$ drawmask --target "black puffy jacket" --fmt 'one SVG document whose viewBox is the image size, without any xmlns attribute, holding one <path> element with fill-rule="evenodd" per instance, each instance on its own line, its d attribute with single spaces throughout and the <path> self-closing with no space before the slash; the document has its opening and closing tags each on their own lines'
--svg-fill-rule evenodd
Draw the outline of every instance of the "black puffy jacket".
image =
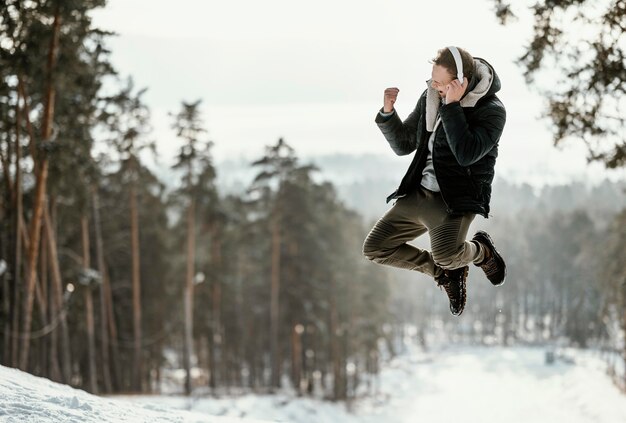
<svg viewBox="0 0 626 423">
<path fill-rule="evenodd" d="M 428 141 L 431 133 L 427 129 L 427 118 L 432 128 L 437 107 L 441 118 L 441 123 L 436 129 L 432 155 L 433 165 L 442 196 L 450 214 L 477 213 L 487 218 L 490 210 L 491 186 L 494 176 L 494 167 L 498 153 L 498 143 L 504 127 L 506 116 L 504 105 L 495 94 L 501 87 L 499 78 L 492 66 L 482 58 L 474 57 L 475 72 L 470 81 L 467 89 L 460 101 L 442 105 L 437 91 L 429 86 L 421 95 L 413 112 L 402 122 L 396 112 L 385 117 L 377 113 L 375 121 L 396 154 L 405 155 L 415 151 L 413 159 L 398 188 L 387 197 L 387 201 L 404 196 L 419 187 L 428 154 Z"/>
</svg>

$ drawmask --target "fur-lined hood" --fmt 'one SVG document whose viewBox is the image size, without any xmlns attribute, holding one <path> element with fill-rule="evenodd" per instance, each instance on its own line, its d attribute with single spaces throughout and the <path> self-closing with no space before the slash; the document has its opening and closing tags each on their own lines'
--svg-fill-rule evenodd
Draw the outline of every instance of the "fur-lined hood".
<svg viewBox="0 0 626 423">
<path fill-rule="evenodd" d="M 500 90 L 501 86 L 500 80 L 492 65 L 482 58 L 474 57 L 475 72 L 470 81 L 468 88 L 460 100 L 461 107 L 474 107 L 478 101 L 482 98 L 495 93 Z M 426 81 L 427 85 L 425 119 L 426 117 L 426 127 L 427 131 L 432 132 L 435 125 L 438 110 L 442 103 L 445 99 L 442 100 L 437 90 L 430 86 L 431 79 Z"/>
</svg>

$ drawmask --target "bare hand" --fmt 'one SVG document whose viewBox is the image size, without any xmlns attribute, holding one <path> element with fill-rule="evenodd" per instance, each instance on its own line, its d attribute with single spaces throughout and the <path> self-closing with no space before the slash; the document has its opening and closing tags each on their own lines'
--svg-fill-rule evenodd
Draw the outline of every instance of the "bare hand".
<svg viewBox="0 0 626 423">
<path fill-rule="evenodd" d="M 465 76 L 462 86 L 458 79 L 454 79 L 451 83 L 446 86 L 447 89 L 446 94 L 446 105 L 452 102 L 459 101 L 465 92 L 468 85 L 468 80 Z"/>
<path fill-rule="evenodd" d="M 399 89 L 395 87 L 393 87 L 385 89 L 384 94 L 384 107 L 383 111 L 386 113 L 390 112 L 393 110 L 394 104 L 396 100 L 398 95 Z"/>
</svg>

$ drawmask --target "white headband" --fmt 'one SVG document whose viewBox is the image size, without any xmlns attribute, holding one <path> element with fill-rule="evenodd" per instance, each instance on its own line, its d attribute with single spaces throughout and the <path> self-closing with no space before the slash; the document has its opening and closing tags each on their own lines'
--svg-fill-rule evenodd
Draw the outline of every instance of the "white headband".
<svg viewBox="0 0 626 423">
<path fill-rule="evenodd" d="M 457 48 L 453 46 L 450 46 L 446 48 L 448 48 L 452 54 L 454 58 L 456 65 L 457 73 L 457 77 L 460 83 L 463 84 L 464 80 L 463 68 L 462 59 L 460 54 Z"/>
</svg>

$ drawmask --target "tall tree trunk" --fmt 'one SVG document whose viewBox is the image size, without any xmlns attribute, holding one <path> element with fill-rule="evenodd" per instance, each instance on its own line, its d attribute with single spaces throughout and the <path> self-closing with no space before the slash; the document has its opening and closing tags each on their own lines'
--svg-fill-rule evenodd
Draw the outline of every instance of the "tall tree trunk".
<svg viewBox="0 0 626 423">
<path fill-rule="evenodd" d="M 235 308 L 241 311 L 236 315 L 238 332 L 242 335 L 234 339 L 237 344 L 237 356 L 239 359 L 239 367 L 242 368 L 247 364 L 248 368 L 247 378 L 248 386 L 252 386 L 250 382 L 252 379 L 252 361 L 248 360 L 248 355 L 247 350 L 250 346 L 251 341 L 246 334 L 246 324 L 249 320 L 248 311 L 244 306 L 242 283 L 248 273 L 247 264 L 244 260 L 241 260 L 242 254 L 241 248 L 239 248 L 236 256 L 239 264 L 236 268 Z M 244 373 L 240 371 L 241 386 L 246 386 L 246 382 L 244 379 Z"/>
<path fill-rule="evenodd" d="M 304 326 L 299 323 L 293 325 L 292 332 L 292 378 L 293 384 L 298 396 L 302 395 L 301 385 L 302 377 L 302 334 L 304 330 Z"/>
<path fill-rule="evenodd" d="M 47 323 L 47 313 L 48 309 L 47 304 L 47 299 L 44 295 L 43 289 L 38 277 L 37 269 L 34 274 L 34 281 L 35 279 L 34 290 L 35 298 L 40 311 L 39 316 L 41 321 L 42 331 L 46 333 Z M 18 235 L 21 237 L 21 242 L 24 247 L 24 252 L 29 250 L 29 245 L 28 237 L 25 226 L 22 224 L 20 228 L 22 232 Z M 32 368 L 33 374 L 40 375 L 44 375 L 40 372 L 42 360 L 42 356 L 40 353 L 39 359 Z M 40 336 L 35 336 L 29 334 L 30 339 L 40 338 Z M 36 345 L 40 346 L 43 341 L 38 340 Z M 42 348 L 38 348 L 37 352 L 41 353 Z M 43 244 L 41 250 L 45 251 Z M 45 267 L 41 267 L 45 271 Z M 16 334 L 16 336 L 20 336 L 20 334 Z M 26 269 L 20 269 L 24 271 Z M 35 354 L 36 358 L 37 354 Z"/>
<path fill-rule="evenodd" d="M 40 257 L 39 284 L 36 285 L 41 287 L 41 299 L 39 302 L 41 306 L 42 304 L 40 316 L 42 321 L 42 327 L 46 328 L 48 324 L 48 306 L 52 301 L 51 296 L 52 290 L 48 290 L 48 269 L 49 255 L 46 246 L 47 245 L 46 241 L 42 239 Z M 48 344 L 48 340 L 46 337 L 42 337 L 39 342 L 40 346 L 40 361 L 41 375 L 48 377 L 49 376 L 47 363 L 52 363 L 51 357 L 55 352 L 51 351 L 50 357 L 47 355 L 46 344 Z M 56 317 L 54 315 L 50 315 L 50 322 Z M 41 237 L 46 237 L 46 233 L 44 232 Z"/>
<path fill-rule="evenodd" d="M 90 279 L 84 290 L 85 300 L 86 326 L 87 330 L 88 350 L 89 384 L 90 393 L 98 394 L 95 350 L 95 340 L 94 317 L 93 307 L 92 286 Z M 91 268 L 90 259 L 90 249 L 88 223 L 87 216 L 83 215 L 81 218 L 81 224 L 83 255 L 83 267 L 86 272 Z"/>
<path fill-rule="evenodd" d="M 142 318 L 141 303 L 140 262 L 139 231 L 139 226 L 135 183 L 133 182 L 130 189 L 131 227 L 132 265 L 132 281 L 133 303 L 133 319 L 134 339 L 133 366 L 132 373 L 133 387 L 137 392 L 142 390 L 141 384 L 143 372 L 142 366 L 143 362 L 141 355 L 142 353 L 142 333 L 141 322 Z"/>
<path fill-rule="evenodd" d="M 14 300 L 10 305 L 10 329 L 11 337 L 10 362 L 12 367 L 18 367 L 19 332 L 19 312 L 20 296 L 22 257 L 22 213 L 23 206 L 21 166 L 21 149 L 20 140 L 21 110 L 19 106 L 19 101 L 20 97 L 18 94 L 18 101 L 16 111 L 16 133 L 15 156 L 14 201 L 13 215 L 14 229 L 14 250 L 12 280 L 11 291 L 10 297 Z"/>
<path fill-rule="evenodd" d="M 111 392 L 112 390 L 109 351 L 110 353 L 109 328 L 111 333 L 116 335 L 116 328 L 113 313 L 111 292 L 107 275 L 104 257 L 104 250 L 100 215 L 99 196 L 97 186 L 91 186 L 94 225 L 96 241 L 96 253 L 98 266 L 98 270 L 101 279 L 100 296 L 100 324 L 101 350 L 102 356 L 101 365 L 105 392 Z M 113 343 L 114 359 L 117 360 L 115 353 L 117 347 L 115 343 L 117 338 L 116 336 L 110 335 Z M 116 378 L 119 386 L 120 379 Z"/>
<path fill-rule="evenodd" d="M 274 216 L 272 220 L 271 227 L 272 254 L 271 261 L 271 286 L 270 309 L 270 347 L 271 369 L 271 386 L 274 388 L 280 388 L 280 363 L 278 347 L 279 323 L 279 303 L 280 281 L 280 261 L 281 249 L 280 251 L 281 242 L 279 220 L 278 216 Z"/>
<path fill-rule="evenodd" d="M 58 347 L 59 331 L 53 330 L 50 335 L 50 379 L 54 381 L 62 381 L 62 374 L 58 354 L 59 349 Z M 60 311 L 57 307 L 56 301 L 50 301 L 50 314 L 52 319 L 57 318 Z"/>
<path fill-rule="evenodd" d="M 330 321 L 330 332 L 329 336 L 330 342 L 330 354 L 333 371 L 333 399 L 338 400 L 342 398 L 343 376 L 341 361 L 341 355 L 338 332 L 338 315 L 335 298 L 335 291 L 334 287 L 335 283 L 331 278 L 330 282 L 329 293 L 330 315 L 329 317 Z"/>
<path fill-rule="evenodd" d="M 11 291 L 9 277 L 12 273 L 10 259 L 13 255 L 11 249 L 14 244 L 12 237 L 15 233 L 13 230 L 14 226 L 11 214 L 14 208 L 13 201 L 6 197 L 0 200 L 0 257 L 7 258 L 7 260 L 0 272 L 0 282 L 1 280 L 0 292 L 2 307 L 1 315 L 3 316 L 2 323 L 0 330 L 2 334 L 2 351 L 0 351 L 0 364 L 6 364 L 10 362 L 11 342 L 11 328 L 10 321 L 11 304 L 10 306 Z"/>
<path fill-rule="evenodd" d="M 212 392 L 215 392 L 217 385 L 217 377 L 216 342 L 216 334 L 214 325 L 211 325 L 210 330 L 210 335 L 208 339 L 208 365 L 209 373 L 208 386 L 211 388 Z"/>
<path fill-rule="evenodd" d="M 221 262 L 221 241 L 219 237 L 219 231 L 214 224 L 212 230 L 211 259 L 214 277 L 212 281 L 211 289 L 212 305 L 212 335 L 213 339 L 211 345 L 212 347 L 210 355 L 211 358 L 210 365 L 211 378 L 210 385 L 214 389 L 218 384 L 219 377 L 218 369 L 225 371 L 225 364 L 223 361 L 226 355 L 222 353 L 223 343 L 223 339 L 221 317 L 221 284 L 219 278 Z M 220 361 L 218 363 L 218 356 Z"/>
<path fill-rule="evenodd" d="M 213 333 L 214 347 L 212 355 L 214 359 L 212 364 L 215 375 L 214 386 L 216 386 L 220 383 L 219 380 L 225 369 L 225 362 L 224 364 L 225 355 L 223 352 L 224 338 L 223 340 L 222 325 L 220 316 L 221 310 L 220 312 L 221 296 L 222 296 L 221 289 L 221 285 L 218 280 L 214 280 L 212 287 L 212 295 L 213 325 Z"/>
<path fill-rule="evenodd" d="M 20 363 L 20 332 L 19 323 L 21 311 L 19 306 L 22 300 L 21 291 L 22 265 L 23 248 L 26 252 L 26 256 L 28 259 L 28 251 L 30 251 L 26 229 L 25 221 L 23 217 L 23 203 L 22 174 L 20 165 L 21 159 L 21 148 L 19 135 L 16 139 L 16 166 L 15 189 L 13 190 L 15 194 L 15 247 L 13 293 L 13 298 L 11 316 L 12 333 L 11 350 L 11 359 L 12 367 L 18 367 Z M 26 123 L 27 131 L 29 135 L 29 148 L 34 161 L 36 157 L 35 137 L 33 127 L 30 121 L 30 109 L 22 75 L 18 75 L 18 105 L 19 105 L 20 96 L 23 103 L 23 114 L 19 107 L 16 114 L 16 134 L 20 135 L 21 121 L 22 117 Z M 52 332 L 52 342 L 53 342 L 57 332 Z M 55 380 L 60 380 L 60 371 L 56 373 L 59 377 Z M 56 369 L 58 370 L 58 361 Z"/>
<path fill-rule="evenodd" d="M 122 375 L 122 367 L 119 350 L 117 326 L 115 318 L 113 303 L 113 298 L 110 278 L 108 273 L 108 269 L 105 266 L 102 277 L 104 282 L 103 287 L 103 293 L 106 303 L 106 314 L 105 318 L 108 318 L 107 326 L 108 328 L 108 335 L 111 347 L 112 373 L 114 377 L 113 383 L 113 387 L 117 386 L 121 387 L 123 378 Z"/>
<path fill-rule="evenodd" d="M 36 174 L 35 195 L 30 232 L 30 244 L 26 276 L 26 295 L 24 307 L 24 317 L 22 347 L 20 353 L 20 366 L 21 370 L 27 370 L 29 353 L 35 278 L 36 266 L 40 240 L 40 230 L 47 183 L 48 169 L 48 159 L 43 153 L 36 162 Z M 54 111 L 55 90 L 52 81 L 52 75 L 56 60 L 60 28 L 60 10 L 57 4 L 54 17 L 52 38 L 48 55 L 48 85 L 45 97 L 45 106 L 43 114 L 42 139 L 49 140 L 52 132 L 52 122 Z"/>
<path fill-rule="evenodd" d="M 13 193 L 14 213 L 13 218 L 15 231 L 14 236 L 15 253 L 13 263 L 14 267 L 11 297 L 14 301 L 9 305 L 11 309 L 9 313 L 12 334 L 10 344 L 11 365 L 18 368 L 20 358 L 19 354 L 20 338 L 19 320 L 20 319 L 21 284 L 23 247 L 28 259 L 29 244 L 23 217 L 23 205 L 21 159 L 22 152 L 21 145 L 21 131 L 22 119 L 25 120 L 30 138 L 29 147 L 34 161 L 36 157 L 34 131 L 29 119 L 30 111 L 22 77 L 18 75 L 18 84 L 16 108 L 15 170 L 14 190 L 8 190 Z M 40 307 L 43 326 L 46 327 L 46 315 L 45 304 L 47 300 L 41 292 L 41 285 L 37 283 L 35 274 L 35 294 Z M 60 381 L 60 372 L 57 360 L 51 362 L 51 376 Z M 53 331 L 51 338 L 51 356 L 55 359 L 57 350 L 54 341 L 57 332 Z M 47 266 L 42 262 L 41 271 L 45 275 Z M 23 103 L 23 114 L 20 105 L 20 98 Z M 7 184 L 10 181 L 7 176 Z M 56 315 L 52 314 L 51 318 Z"/>
<path fill-rule="evenodd" d="M 50 256 L 50 264 L 52 272 L 52 291 L 54 300 L 56 304 L 60 324 L 61 336 L 61 355 L 62 359 L 61 366 L 63 374 L 63 379 L 65 383 L 69 383 L 71 379 L 71 362 L 70 349 L 69 332 L 67 324 L 67 320 L 66 311 L 63 304 L 63 289 L 56 245 L 56 237 L 53 230 L 47 204 L 44 204 L 43 210 L 44 218 L 44 223 L 46 231 L 46 238 L 48 242 L 48 249 Z"/>
<path fill-rule="evenodd" d="M 195 262 L 195 199 L 192 195 L 190 202 L 188 213 L 187 230 L 187 265 L 186 282 L 184 292 L 184 323 L 185 327 L 184 334 L 185 335 L 183 359 L 186 373 L 185 384 L 185 391 L 187 395 L 191 394 L 192 387 L 191 382 L 191 358 L 193 350 L 193 301 Z"/>
<path fill-rule="evenodd" d="M 255 320 L 252 315 L 249 298 L 243 287 L 244 281 L 248 280 L 251 273 L 251 265 L 247 259 L 248 255 L 244 249 L 240 248 L 237 253 L 238 261 L 241 265 L 237 267 L 237 296 L 236 309 L 241 311 L 238 315 L 242 337 L 240 337 L 242 364 L 247 364 L 249 370 L 248 375 L 248 388 L 256 388 L 258 369 L 257 363 L 258 356 L 262 356 L 262 349 L 257 350 L 255 343 L 256 339 L 256 331 L 254 330 Z"/>
</svg>

